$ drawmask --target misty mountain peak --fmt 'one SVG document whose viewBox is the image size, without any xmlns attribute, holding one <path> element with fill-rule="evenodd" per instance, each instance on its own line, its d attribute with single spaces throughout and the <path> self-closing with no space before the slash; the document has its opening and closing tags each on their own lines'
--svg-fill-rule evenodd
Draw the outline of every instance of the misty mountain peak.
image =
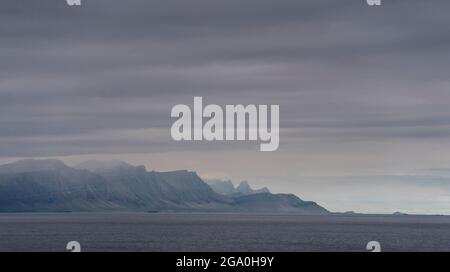
<svg viewBox="0 0 450 272">
<path fill-rule="evenodd" d="M 239 185 L 237 186 L 236 190 L 241 193 L 246 194 L 251 194 L 253 190 L 252 189 L 248 183 L 247 181 L 241 181 Z"/>
<path fill-rule="evenodd" d="M 123 161 L 117 160 L 107 160 L 103 161 L 97 160 L 89 160 L 80 163 L 74 166 L 74 168 L 79 169 L 86 170 L 92 172 L 105 172 L 117 169 L 131 169 L 136 167 Z"/>
<path fill-rule="evenodd" d="M 58 171 L 71 169 L 61 161 L 54 159 L 44 159 L 40 160 L 32 159 L 25 159 L 21 160 L 0 166 L 0 173 L 13 173 L 26 172 L 47 171 Z"/>
</svg>

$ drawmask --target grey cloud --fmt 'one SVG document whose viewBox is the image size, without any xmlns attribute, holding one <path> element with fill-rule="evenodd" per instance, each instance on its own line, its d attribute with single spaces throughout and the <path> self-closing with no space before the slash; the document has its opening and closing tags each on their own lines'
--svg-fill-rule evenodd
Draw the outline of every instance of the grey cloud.
<svg viewBox="0 0 450 272">
<path fill-rule="evenodd" d="M 262 0 L 230 1 L 190 0 L 149 1 L 89 0 L 77 9 L 67 7 L 63 1 L 51 0 L 42 1 L 8 0 L 3 3 L 0 12 L 0 58 L 0 156 L 35 156 L 147 152 L 170 150 L 217 150 L 215 145 L 174 144 L 169 137 L 163 136 L 156 140 L 149 135 L 149 140 L 115 139 L 115 132 L 152 128 L 169 130 L 171 122 L 169 115 L 172 106 L 181 103 L 191 104 L 193 95 L 203 95 L 206 102 L 220 104 L 230 103 L 281 104 L 281 149 L 302 148 L 302 139 L 313 139 L 330 144 L 336 141 L 373 142 L 391 140 L 441 141 L 450 138 L 449 50 L 450 46 L 449 1 L 437 0 L 431 5 L 424 1 L 387 1 L 381 9 L 369 9 L 363 1 L 291 0 Z M 243 145 L 219 145 L 218 149 L 243 149 Z M 97 136 L 113 130 L 111 137 Z M 47 143 L 35 138 L 48 137 Z M 251 143 L 246 149 L 255 148 Z"/>
</svg>

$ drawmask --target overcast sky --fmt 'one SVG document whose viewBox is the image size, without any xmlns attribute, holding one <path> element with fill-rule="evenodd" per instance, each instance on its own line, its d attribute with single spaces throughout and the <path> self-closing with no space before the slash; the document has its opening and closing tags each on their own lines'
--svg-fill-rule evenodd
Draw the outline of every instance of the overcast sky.
<svg viewBox="0 0 450 272">
<path fill-rule="evenodd" d="M 364 0 L 264 0 L 82 0 L 82 7 L 68 7 L 63 0 L 2 0 L 0 14 L 0 162 L 33 157 L 57 157 L 71 164 L 87 159 L 120 159 L 156 170 L 190 169 L 205 178 L 223 178 L 235 181 L 246 180 L 256 186 L 267 186 L 275 192 L 292 192 L 307 200 L 313 200 L 333 211 L 443 213 L 450 212 L 450 0 L 384 0 L 382 7 L 369 7 Z M 193 104 L 193 96 L 203 96 L 205 104 L 280 104 L 280 149 L 275 152 L 259 152 L 259 143 L 174 142 L 170 136 L 170 109 L 177 104 Z"/>
</svg>

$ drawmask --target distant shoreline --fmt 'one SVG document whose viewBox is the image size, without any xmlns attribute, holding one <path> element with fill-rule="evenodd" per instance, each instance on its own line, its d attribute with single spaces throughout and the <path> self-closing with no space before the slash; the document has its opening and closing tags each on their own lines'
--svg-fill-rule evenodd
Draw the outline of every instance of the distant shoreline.
<svg viewBox="0 0 450 272">
<path fill-rule="evenodd" d="M 306 214 L 291 212 L 266 212 L 254 211 L 256 212 L 248 211 L 217 211 L 207 210 L 203 211 L 193 210 L 187 210 L 179 211 L 175 210 L 153 211 L 108 211 L 105 210 L 101 211 L 24 211 L 0 212 L 0 215 L 21 214 L 181 214 L 220 214 L 243 215 L 271 215 L 278 216 L 276 215 L 289 216 L 316 216 L 325 217 L 330 216 L 353 217 L 380 217 L 378 216 L 387 217 L 407 218 L 416 217 L 450 217 L 450 215 L 438 214 L 401 214 L 403 215 L 389 214 L 351 213 L 339 212 L 331 212 L 328 214 Z"/>
</svg>

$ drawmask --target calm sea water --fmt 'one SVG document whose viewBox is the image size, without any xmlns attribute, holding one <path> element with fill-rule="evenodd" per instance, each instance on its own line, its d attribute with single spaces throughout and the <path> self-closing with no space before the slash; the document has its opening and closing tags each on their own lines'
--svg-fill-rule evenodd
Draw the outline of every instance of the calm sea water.
<svg viewBox="0 0 450 272">
<path fill-rule="evenodd" d="M 368 241 L 375 240 L 380 242 L 383 251 L 450 251 L 450 216 L 350 216 L 342 215 L 320 216 L 244 214 L 138 213 L 80 213 L 36 214 L 0 214 L 0 251 L 65 251 L 66 243 L 73 240 L 80 242 L 83 251 L 364 251 Z"/>
</svg>

